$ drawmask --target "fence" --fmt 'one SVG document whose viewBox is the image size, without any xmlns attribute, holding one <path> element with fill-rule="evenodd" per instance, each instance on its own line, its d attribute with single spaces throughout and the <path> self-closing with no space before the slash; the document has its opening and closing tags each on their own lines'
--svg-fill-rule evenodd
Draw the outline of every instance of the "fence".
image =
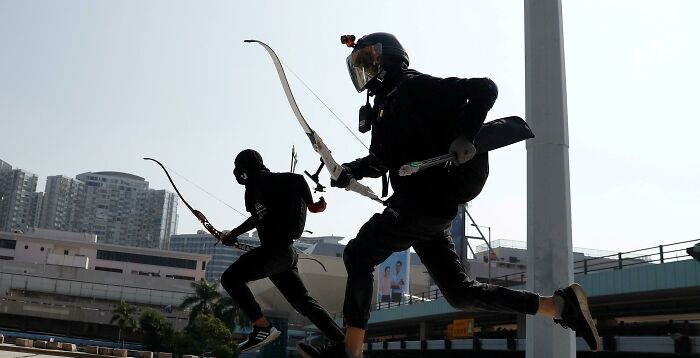
<svg viewBox="0 0 700 358">
<path fill-rule="evenodd" d="M 598 257 L 589 257 L 573 262 L 575 275 L 581 274 L 586 275 L 615 270 L 620 270 L 634 266 L 660 264 L 677 261 L 693 259 L 686 254 L 686 249 L 698 243 L 700 239 L 695 239 L 624 252 L 620 252 Z M 435 289 L 410 296 L 402 302 L 390 303 L 384 303 L 373 306 L 374 310 L 386 309 L 414 303 L 434 300 L 443 296 L 439 289 Z M 523 271 L 496 277 L 488 279 L 488 283 L 506 287 L 524 285 L 527 281 L 527 272 Z"/>
</svg>

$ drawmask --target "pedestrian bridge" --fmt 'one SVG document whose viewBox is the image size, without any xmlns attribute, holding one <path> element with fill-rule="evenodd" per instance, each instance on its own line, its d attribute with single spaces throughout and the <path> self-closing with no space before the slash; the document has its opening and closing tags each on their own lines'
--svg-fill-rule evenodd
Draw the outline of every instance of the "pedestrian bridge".
<svg viewBox="0 0 700 358">
<path fill-rule="evenodd" d="M 596 301 L 600 298 L 607 303 L 614 296 L 622 296 L 633 295 L 638 298 L 657 296 L 653 293 L 664 293 L 663 297 L 670 291 L 678 291 L 680 296 L 671 296 L 676 299 L 681 299 L 685 297 L 696 300 L 694 312 L 698 312 L 697 307 L 700 303 L 700 262 L 690 259 L 661 263 L 654 263 L 634 266 L 576 275 L 573 280 L 580 284 L 588 294 L 591 305 L 592 314 L 596 317 Z M 417 301 L 411 303 L 373 311 L 370 319 L 369 324 L 384 323 L 395 321 L 430 319 L 442 316 L 448 316 L 464 312 L 453 308 L 439 293 L 435 292 L 432 297 L 438 297 L 429 301 Z M 524 289 L 526 285 L 519 284 L 510 286 L 514 289 Z M 431 293 L 426 296 L 431 298 Z"/>
</svg>

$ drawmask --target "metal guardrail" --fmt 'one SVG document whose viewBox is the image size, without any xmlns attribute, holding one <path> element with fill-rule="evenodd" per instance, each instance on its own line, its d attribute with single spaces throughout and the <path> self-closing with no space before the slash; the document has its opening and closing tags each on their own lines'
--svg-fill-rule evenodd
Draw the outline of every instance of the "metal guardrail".
<svg viewBox="0 0 700 358">
<path fill-rule="evenodd" d="M 525 339 L 474 339 L 437 340 L 415 341 L 390 341 L 367 343 L 364 346 L 365 355 L 370 356 L 372 351 L 431 351 L 469 350 L 482 351 L 525 351 Z M 700 353 L 700 337 L 678 336 L 644 337 L 607 337 L 603 342 L 603 350 L 610 352 L 627 352 L 679 354 Z M 576 337 L 576 351 L 590 351 L 589 347 L 581 337 Z"/>
<path fill-rule="evenodd" d="M 693 259 L 686 254 L 686 249 L 700 242 L 700 239 L 694 239 L 624 252 L 620 252 L 598 257 L 589 257 L 574 262 L 574 274 L 581 274 L 585 275 L 608 271 L 620 270 L 634 266 L 660 264 L 677 261 Z M 374 304 L 373 310 L 389 309 L 416 303 L 430 301 L 444 296 L 439 289 L 435 289 L 408 296 L 403 302 Z M 508 287 L 522 285 L 527 282 L 527 272 L 523 271 L 496 277 L 486 280 L 487 283 Z"/>
</svg>

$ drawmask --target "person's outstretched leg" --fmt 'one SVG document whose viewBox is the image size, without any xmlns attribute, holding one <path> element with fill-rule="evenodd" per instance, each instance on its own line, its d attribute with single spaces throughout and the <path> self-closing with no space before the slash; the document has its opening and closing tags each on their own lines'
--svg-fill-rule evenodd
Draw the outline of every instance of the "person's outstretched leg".
<svg viewBox="0 0 700 358">
<path fill-rule="evenodd" d="M 220 281 L 223 287 L 244 313 L 251 321 L 253 326 L 253 330 L 249 335 L 248 339 L 239 345 L 239 349 L 243 352 L 250 352 L 258 349 L 263 346 L 272 342 L 280 335 L 280 332 L 272 326 L 263 314 L 261 309 L 246 283 L 268 277 L 266 270 L 266 262 L 269 261 L 269 255 L 262 248 L 257 248 L 242 255 L 223 273 Z"/>
<path fill-rule="evenodd" d="M 270 279 L 296 311 L 308 318 L 331 342 L 330 346 L 324 348 L 325 350 L 342 348 L 344 350 L 343 342 L 345 337 L 342 330 L 329 314 L 309 293 L 299 275 L 295 259 L 295 264 L 287 270 L 281 273 L 270 276 Z M 321 352 L 315 348 L 305 344 L 301 343 L 298 346 L 298 350 L 301 356 L 305 358 L 311 358 L 322 357 Z"/>
<path fill-rule="evenodd" d="M 356 237 L 347 244 L 343 256 L 346 269 L 348 274 L 343 311 L 346 325 L 345 342 L 347 353 L 352 358 L 361 357 L 367 323 L 369 319 L 374 277 L 374 267 L 388 258 L 392 253 L 409 249 L 415 237 L 413 235 L 421 232 L 403 224 L 395 211 L 388 209 L 380 214 L 376 214 L 361 228 Z"/>
<path fill-rule="evenodd" d="M 545 297 L 525 290 L 513 290 L 505 287 L 477 282 L 468 276 L 455 251 L 453 242 L 449 236 L 445 235 L 428 241 L 415 244 L 414 248 L 432 277 L 449 303 L 456 308 L 466 310 L 481 310 L 520 313 L 543 316 L 553 318 L 555 322 L 579 332 L 594 351 L 600 348 L 600 340 L 588 309 L 587 297 L 579 285 L 574 284 L 562 290 L 558 290 L 551 296 Z"/>
</svg>

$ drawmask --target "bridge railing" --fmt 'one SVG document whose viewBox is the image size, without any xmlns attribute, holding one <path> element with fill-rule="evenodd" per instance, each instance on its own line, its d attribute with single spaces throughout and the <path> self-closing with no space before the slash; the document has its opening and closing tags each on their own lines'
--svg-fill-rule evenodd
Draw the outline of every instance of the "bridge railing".
<svg viewBox="0 0 700 358">
<path fill-rule="evenodd" d="M 664 264 L 670 262 L 692 259 L 686 252 L 687 248 L 695 245 L 700 239 L 690 240 L 656 246 L 597 257 L 588 257 L 574 262 L 574 275 L 582 274 L 586 275 L 644 265 Z M 416 294 L 406 296 L 402 302 L 385 302 L 373 305 L 373 309 L 378 310 L 398 307 L 404 305 L 435 300 L 444 296 L 438 288 Z M 507 287 L 522 285 L 527 282 L 527 272 L 523 271 L 491 278 L 485 281 L 489 283 Z"/>
</svg>

